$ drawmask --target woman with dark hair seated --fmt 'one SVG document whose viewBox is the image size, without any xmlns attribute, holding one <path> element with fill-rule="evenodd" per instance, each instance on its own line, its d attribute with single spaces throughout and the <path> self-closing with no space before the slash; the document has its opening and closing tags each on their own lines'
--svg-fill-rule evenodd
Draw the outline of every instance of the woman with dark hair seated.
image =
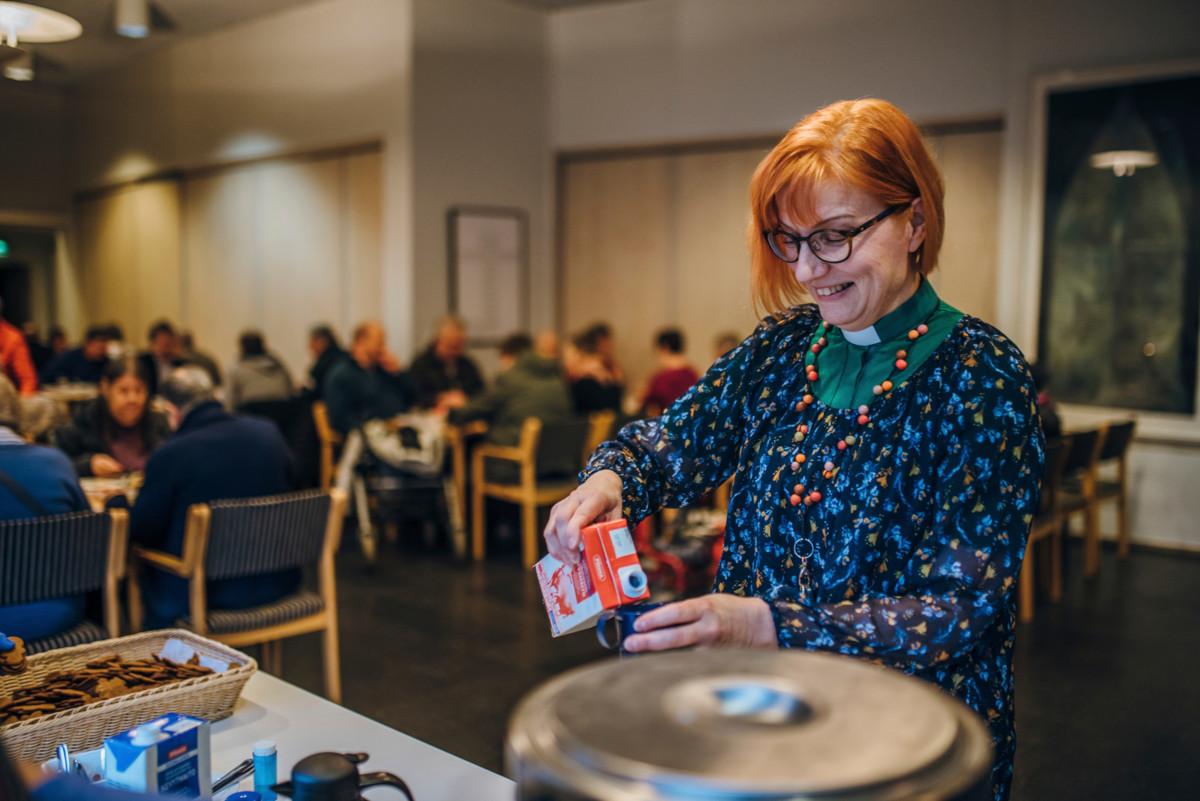
<svg viewBox="0 0 1200 801">
<path fill-rule="evenodd" d="M 600 335 L 594 330 L 589 330 L 573 337 L 564 354 L 565 369 L 575 411 L 579 414 L 588 414 L 609 409 L 620 414 L 624 391 L 624 387 L 619 378 L 606 364 L 598 342 Z"/>
<path fill-rule="evenodd" d="M 169 436 L 169 424 L 164 416 L 150 409 L 149 378 L 144 364 L 131 356 L 109 362 L 101 377 L 98 397 L 79 408 L 71 424 L 55 431 L 51 441 L 71 458 L 79 476 L 113 477 L 132 471 L 142 471 L 150 454 Z"/>
</svg>

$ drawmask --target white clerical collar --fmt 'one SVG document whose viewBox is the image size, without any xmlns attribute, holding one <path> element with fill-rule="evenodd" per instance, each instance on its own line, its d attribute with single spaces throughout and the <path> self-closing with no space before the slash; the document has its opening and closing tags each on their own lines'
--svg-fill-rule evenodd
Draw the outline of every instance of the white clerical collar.
<svg viewBox="0 0 1200 801">
<path fill-rule="evenodd" d="M 842 336 L 852 345 L 863 347 L 874 345 L 882 341 L 873 325 L 858 331 L 852 331 L 845 329 L 841 329 Z"/>
</svg>

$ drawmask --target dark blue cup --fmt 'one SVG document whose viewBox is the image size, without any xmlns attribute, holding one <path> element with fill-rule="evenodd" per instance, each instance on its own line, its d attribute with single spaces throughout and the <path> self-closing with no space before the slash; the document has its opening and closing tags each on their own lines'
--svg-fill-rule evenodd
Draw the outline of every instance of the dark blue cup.
<svg viewBox="0 0 1200 801">
<path fill-rule="evenodd" d="M 597 621 L 596 632 L 599 643 L 608 650 L 618 650 L 622 657 L 634 655 L 625 649 L 625 640 L 635 633 L 635 621 L 647 612 L 660 608 L 666 604 L 658 602 L 642 602 L 605 610 Z M 608 632 L 610 621 L 615 629 L 615 637 L 610 637 Z"/>
</svg>

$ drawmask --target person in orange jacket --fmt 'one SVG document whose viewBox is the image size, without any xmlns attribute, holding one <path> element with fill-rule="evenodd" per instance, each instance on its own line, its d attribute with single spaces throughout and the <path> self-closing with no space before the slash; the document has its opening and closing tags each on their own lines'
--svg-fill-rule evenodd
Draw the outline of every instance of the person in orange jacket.
<svg viewBox="0 0 1200 801">
<path fill-rule="evenodd" d="M 38 388 L 38 380 L 23 332 L 0 317 L 0 370 L 9 377 L 23 396 L 35 394 Z"/>
</svg>

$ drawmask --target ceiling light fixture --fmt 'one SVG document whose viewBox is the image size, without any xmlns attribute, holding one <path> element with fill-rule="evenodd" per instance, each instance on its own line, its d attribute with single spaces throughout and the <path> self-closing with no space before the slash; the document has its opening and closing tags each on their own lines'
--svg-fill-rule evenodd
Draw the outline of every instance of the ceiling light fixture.
<svg viewBox="0 0 1200 801">
<path fill-rule="evenodd" d="M 82 25 L 76 20 L 68 15 L 38 6 L 25 3 L 0 0 L 0 43 L 16 48 L 20 42 L 37 43 L 49 43 L 67 41 L 79 37 L 82 32 Z"/>
<path fill-rule="evenodd" d="M 35 64 L 34 53 L 30 50 L 26 49 L 21 51 L 21 55 L 6 61 L 3 65 L 3 74 L 6 79 L 17 81 L 32 81 L 35 76 Z"/>
<path fill-rule="evenodd" d="M 149 0 L 115 0 L 114 28 L 117 34 L 126 38 L 141 39 L 148 37 L 151 29 L 151 13 Z"/>
</svg>

